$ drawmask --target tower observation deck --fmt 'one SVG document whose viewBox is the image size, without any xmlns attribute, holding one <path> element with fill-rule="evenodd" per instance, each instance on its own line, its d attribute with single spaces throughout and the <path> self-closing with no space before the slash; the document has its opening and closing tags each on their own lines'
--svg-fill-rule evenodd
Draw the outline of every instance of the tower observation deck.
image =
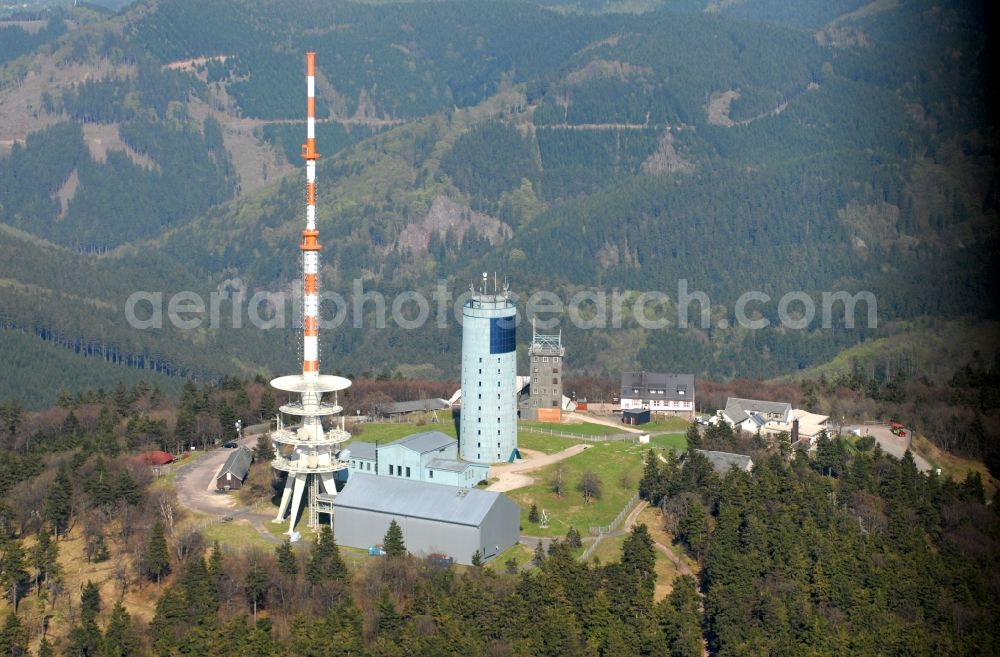
<svg viewBox="0 0 1000 657">
<path fill-rule="evenodd" d="M 307 140 L 301 151 L 306 163 L 306 224 L 300 245 L 303 261 L 303 350 L 302 373 L 277 378 L 271 381 L 271 387 L 298 398 L 280 407 L 275 430 L 270 433 L 276 455 L 271 467 L 288 475 L 274 522 L 283 522 L 287 513 L 289 519 L 288 534 L 295 540 L 298 536 L 294 529 L 302 509 L 303 497 L 307 495 L 310 528 L 316 529 L 318 525 L 317 497 L 321 486 L 327 495 L 336 495 L 334 476 L 337 471 L 348 468 L 349 451 L 342 446 L 350 439 L 350 434 L 344 429 L 343 416 L 337 417 L 343 409 L 338 403 L 338 393 L 352 385 L 349 380 L 341 377 L 319 374 L 318 338 L 318 268 L 320 247 L 316 225 L 316 161 L 320 156 L 315 149 L 315 54 L 309 51 L 307 58 Z"/>
</svg>

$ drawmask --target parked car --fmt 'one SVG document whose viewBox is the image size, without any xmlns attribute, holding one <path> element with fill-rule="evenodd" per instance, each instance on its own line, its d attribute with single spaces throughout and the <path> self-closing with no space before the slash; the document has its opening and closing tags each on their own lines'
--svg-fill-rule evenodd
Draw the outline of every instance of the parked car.
<svg viewBox="0 0 1000 657">
<path fill-rule="evenodd" d="M 379 545 L 375 545 L 368 548 L 368 556 L 386 556 L 386 552 L 383 547 L 384 546 Z"/>
<path fill-rule="evenodd" d="M 229 441 L 225 443 L 224 442 L 223 447 L 229 449 L 234 449 L 239 447 L 238 443 L 234 441 Z"/>
<path fill-rule="evenodd" d="M 453 558 L 442 553 L 433 553 L 427 556 L 432 565 L 442 567 L 450 567 L 454 562 Z"/>
</svg>

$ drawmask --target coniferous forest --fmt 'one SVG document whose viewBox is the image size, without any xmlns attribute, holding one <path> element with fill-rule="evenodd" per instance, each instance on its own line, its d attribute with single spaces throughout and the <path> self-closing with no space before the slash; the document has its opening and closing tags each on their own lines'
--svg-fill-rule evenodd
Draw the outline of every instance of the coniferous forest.
<svg viewBox="0 0 1000 657">
<path fill-rule="evenodd" d="M 62 396 L 59 406 L 35 414 L 5 405 L 0 411 L 0 582 L 2 586 L 0 650 L 9 655 L 172 655 L 202 654 L 309 655 L 580 655 L 690 657 L 713 655 L 993 655 L 998 649 L 994 628 L 1000 617 L 1000 593 L 993 568 L 1000 553 L 1000 519 L 977 474 L 960 481 L 919 473 L 909 453 L 901 461 L 885 454 L 871 441 L 821 438 L 813 455 L 780 446 L 755 452 L 754 472 L 717 473 L 697 451 L 649 450 L 637 491 L 655 511 L 655 527 L 640 524 L 627 531 L 619 555 L 604 562 L 579 562 L 572 537 L 536 546 L 532 557 L 470 567 L 452 567 L 407 555 L 405 533 L 388 531 L 385 558 L 344 554 L 327 526 L 307 548 L 277 541 L 269 549 L 208 541 L 191 525 L 165 485 L 132 455 L 204 432 L 222 437 L 234 416 L 251 422 L 273 411 L 275 402 L 259 383 L 229 379 L 221 386 L 186 385 L 178 402 L 149 385 Z M 660 587 L 654 565 L 659 540 L 670 540 L 695 568 Z M 689 431 L 689 447 L 743 449 L 725 424 L 702 433 Z M 76 586 L 80 571 L 104 573 L 101 585 L 86 578 Z M 398 395 L 401 382 L 384 381 L 382 389 Z M 83 543 L 79 564 L 67 559 Z M 353 397 L 347 405 L 369 403 Z"/>
</svg>

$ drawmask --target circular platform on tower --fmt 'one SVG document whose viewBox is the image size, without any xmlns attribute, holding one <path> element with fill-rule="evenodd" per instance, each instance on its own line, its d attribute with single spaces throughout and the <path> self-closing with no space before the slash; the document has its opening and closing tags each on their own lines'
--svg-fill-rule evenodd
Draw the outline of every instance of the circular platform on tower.
<svg viewBox="0 0 1000 657">
<path fill-rule="evenodd" d="M 271 380 L 270 384 L 273 388 L 284 391 L 301 393 L 316 392 L 324 393 L 344 390 L 351 386 L 351 381 L 343 377 L 328 375 L 319 375 L 314 378 L 308 378 L 300 374 L 279 377 Z"/>
<path fill-rule="evenodd" d="M 291 404 L 282 405 L 279 409 L 281 413 L 294 416 L 326 416 L 339 414 L 343 409 L 340 405 L 324 403 L 307 406 L 296 403 L 289 403 Z"/>
</svg>

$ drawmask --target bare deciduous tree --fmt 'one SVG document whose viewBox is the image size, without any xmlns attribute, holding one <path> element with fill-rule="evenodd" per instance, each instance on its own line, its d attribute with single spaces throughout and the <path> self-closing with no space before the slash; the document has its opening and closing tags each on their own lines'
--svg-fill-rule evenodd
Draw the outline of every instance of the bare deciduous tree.
<svg viewBox="0 0 1000 657">
<path fill-rule="evenodd" d="M 602 482 L 599 476 L 592 471 L 588 471 L 583 474 L 577 487 L 584 497 L 585 504 L 589 504 L 592 499 L 601 497 Z"/>
</svg>

